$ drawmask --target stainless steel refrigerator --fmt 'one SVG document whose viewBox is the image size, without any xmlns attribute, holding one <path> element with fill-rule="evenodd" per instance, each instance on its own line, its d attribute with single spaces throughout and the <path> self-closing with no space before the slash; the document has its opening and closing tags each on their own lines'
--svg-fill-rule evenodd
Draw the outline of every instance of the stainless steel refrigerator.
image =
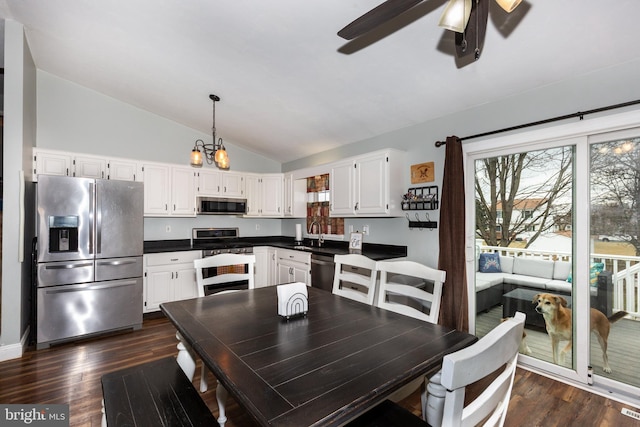
<svg viewBox="0 0 640 427">
<path fill-rule="evenodd" d="M 37 210 L 36 297 L 37 348 L 44 348 L 53 343 L 91 334 L 125 328 L 141 326 L 143 305 L 142 263 L 143 247 L 143 183 L 136 182 L 39 175 L 37 187 Z"/>
</svg>

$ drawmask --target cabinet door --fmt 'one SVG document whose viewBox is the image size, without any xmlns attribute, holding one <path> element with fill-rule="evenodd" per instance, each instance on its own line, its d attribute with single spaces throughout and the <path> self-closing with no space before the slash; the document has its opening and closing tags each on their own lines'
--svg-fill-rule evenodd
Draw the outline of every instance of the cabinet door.
<svg viewBox="0 0 640 427">
<path fill-rule="evenodd" d="M 330 216 L 351 216 L 355 213 L 354 190 L 354 163 L 351 161 L 348 162 L 335 164 L 331 169 L 330 174 Z"/>
<path fill-rule="evenodd" d="M 159 305 L 164 302 L 172 301 L 174 297 L 173 282 L 173 273 L 165 267 L 148 267 L 145 273 L 144 282 L 144 311 L 147 312 L 159 310 Z"/>
<path fill-rule="evenodd" d="M 171 193 L 171 215 L 178 216 L 196 216 L 195 188 L 195 172 L 190 168 L 176 168 L 172 168 Z"/>
<path fill-rule="evenodd" d="M 73 161 L 74 167 L 74 175 L 72 176 L 99 179 L 104 179 L 106 175 L 107 164 L 106 159 L 96 157 L 84 156 L 76 156 Z"/>
<path fill-rule="evenodd" d="M 198 172 L 198 180 L 197 193 L 198 195 L 213 196 L 217 196 L 221 194 L 222 180 L 221 178 L 222 172 L 212 170 L 208 171 L 202 170 Z"/>
<path fill-rule="evenodd" d="M 221 172 L 222 176 L 222 194 L 227 197 L 245 198 L 245 185 L 244 174 L 235 173 L 231 172 Z"/>
<path fill-rule="evenodd" d="M 64 176 L 70 176 L 71 170 L 72 157 L 71 154 L 57 153 L 51 153 L 44 151 L 34 150 L 34 180 L 37 179 L 37 175 L 42 174 Z"/>
<path fill-rule="evenodd" d="M 170 183 L 170 168 L 164 165 L 148 164 L 143 165 L 144 179 L 144 212 L 145 216 L 166 216 L 170 213 L 169 209 Z"/>
<path fill-rule="evenodd" d="M 255 275 L 254 280 L 256 288 L 264 287 L 269 285 L 268 280 L 268 273 L 269 269 L 268 265 L 269 261 L 269 256 L 267 248 L 255 247 L 253 249 L 253 253 L 256 259 L 255 266 Z"/>
<path fill-rule="evenodd" d="M 119 180 L 132 181 L 141 180 L 141 178 L 137 173 L 137 163 L 132 161 L 118 160 L 109 160 L 107 165 L 108 173 L 108 179 L 113 180 Z"/>
<path fill-rule="evenodd" d="M 196 274 L 193 264 L 182 264 L 175 266 L 174 289 L 174 300 L 179 300 L 198 297 Z"/>
<path fill-rule="evenodd" d="M 283 263 L 279 262 L 277 265 L 277 284 L 291 283 L 293 280 L 293 267 L 288 263 Z"/>
<path fill-rule="evenodd" d="M 266 175 L 260 178 L 261 184 L 262 202 L 261 215 L 264 216 L 278 217 L 283 215 L 282 208 L 283 176 L 281 175 Z"/>
<path fill-rule="evenodd" d="M 269 247 L 268 252 L 268 261 L 267 282 L 267 286 L 274 286 L 277 282 L 277 249 Z"/>
<path fill-rule="evenodd" d="M 309 270 L 309 266 L 303 264 L 301 265 L 296 265 L 293 269 L 293 282 L 300 282 L 305 283 L 308 287 L 310 284 L 309 276 L 310 278 Z"/>
<path fill-rule="evenodd" d="M 246 180 L 247 211 L 247 216 L 259 216 L 261 212 L 262 207 L 261 203 L 262 199 L 260 180 L 259 175 L 246 175 Z"/>
<path fill-rule="evenodd" d="M 355 207 L 357 215 L 363 214 L 384 214 L 388 213 L 388 157 L 384 154 L 378 154 L 376 155 L 362 158 L 357 160 L 355 164 Z"/>
</svg>

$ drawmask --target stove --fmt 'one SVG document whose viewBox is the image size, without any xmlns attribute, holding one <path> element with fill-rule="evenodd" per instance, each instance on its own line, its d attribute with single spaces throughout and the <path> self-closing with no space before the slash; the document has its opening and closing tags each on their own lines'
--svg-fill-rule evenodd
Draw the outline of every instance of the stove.
<svg viewBox="0 0 640 427">
<path fill-rule="evenodd" d="M 246 243 L 240 241 L 238 228 L 194 228 L 192 231 L 192 248 L 197 249 L 203 249 L 203 257 L 226 253 L 234 253 L 249 254 L 253 253 L 253 247 Z"/>
</svg>

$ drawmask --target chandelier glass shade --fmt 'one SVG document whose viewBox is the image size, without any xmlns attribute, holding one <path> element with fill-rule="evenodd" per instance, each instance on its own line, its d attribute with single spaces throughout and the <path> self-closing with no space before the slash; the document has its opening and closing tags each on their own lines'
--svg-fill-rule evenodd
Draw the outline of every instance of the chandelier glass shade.
<svg viewBox="0 0 640 427">
<path fill-rule="evenodd" d="M 217 96 L 212 94 L 208 96 L 213 102 L 213 108 L 212 143 L 207 145 L 202 139 L 197 139 L 192 150 L 190 164 L 193 167 L 202 167 L 204 158 L 208 164 L 216 164 L 217 167 L 221 169 L 229 169 L 229 160 L 222 138 L 216 138 L 215 115 L 215 103 L 221 99 Z"/>
</svg>

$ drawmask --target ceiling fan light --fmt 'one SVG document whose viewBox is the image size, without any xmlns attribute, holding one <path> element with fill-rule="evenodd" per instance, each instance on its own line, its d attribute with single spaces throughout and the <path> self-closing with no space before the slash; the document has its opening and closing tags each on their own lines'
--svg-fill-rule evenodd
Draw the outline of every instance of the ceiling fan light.
<svg viewBox="0 0 640 427">
<path fill-rule="evenodd" d="M 522 0 L 496 0 L 499 6 L 503 9 L 508 13 L 510 13 L 520 4 Z"/>
<path fill-rule="evenodd" d="M 194 148 L 191 153 L 191 157 L 190 164 L 193 167 L 202 167 L 203 163 L 202 153 L 201 153 L 197 147 L 194 147 Z"/>
<path fill-rule="evenodd" d="M 438 24 L 439 26 L 452 31 L 463 33 L 465 29 L 470 16 L 472 5 L 471 0 L 450 0 L 446 6 Z"/>
</svg>

